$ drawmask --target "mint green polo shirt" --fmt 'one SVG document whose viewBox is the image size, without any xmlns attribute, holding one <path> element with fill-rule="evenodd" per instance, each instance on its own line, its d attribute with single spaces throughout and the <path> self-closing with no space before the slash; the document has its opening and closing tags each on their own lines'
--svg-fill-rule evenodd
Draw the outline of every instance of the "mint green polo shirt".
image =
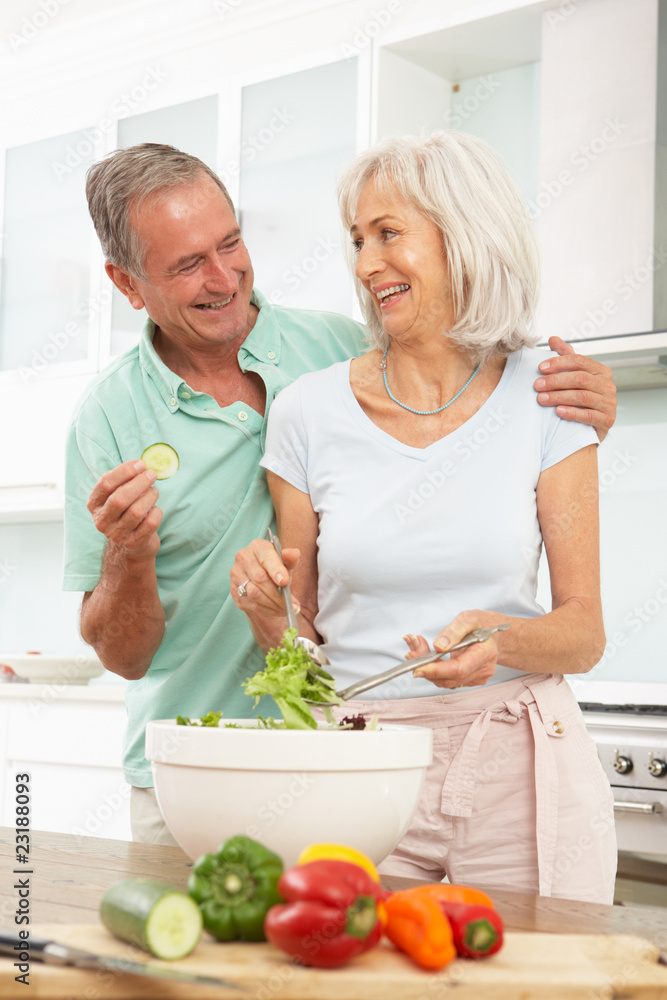
<svg viewBox="0 0 667 1000">
<path fill-rule="evenodd" d="M 128 682 L 126 698 L 128 721 L 123 756 L 125 778 L 133 786 L 147 787 L 153 784 L 150 764 L 143 755 L 146 722 L 181 715 L 198 717 L 210 710 L 222 710 L 226 718 L 253 716 L 252 699 L 244 694 L 240 682 L 263 667 L 264 660 L 242 612 L 236 608 L 229 593 L 229 573 L 237 551 L 256 537 L 263 537 L 275 518 L 263 468 L 258 465 L 264 448 L 268 410 L 278 392 L 300 375 L 361 353 L 365 328 L 345 316 L 273 306 L 254 290 L 253 301 L 260 309 L 255 325 L 237 354 L 241 370 L 259 373 L 266 386 L 267 412 L 263 417 L 242 401 L 222 408 L 211 396 L 194 390 L 162 362 L 152 346 L 154 323 L 147 321 L 139 344 L 124 354 L 92 381 L 74 413 L 67 445 L 64 590 L 92 591 L 99 581 L 106 539 L 96 528 L 85 504 L 99 476 L 126 461 L 138 459 L 147 446 L 158 441 L 170 444 L 179 454 L 180 468 L 174 476 L 157 484 L 163 517 L 159 530 L 161 545 L 156 561 L 158 589 L 166 620 L 165 635 L 144 678 Z M 119 630 L 132 619 L 133 609 L 129 606 L 118 619 Z"/>
</svg>

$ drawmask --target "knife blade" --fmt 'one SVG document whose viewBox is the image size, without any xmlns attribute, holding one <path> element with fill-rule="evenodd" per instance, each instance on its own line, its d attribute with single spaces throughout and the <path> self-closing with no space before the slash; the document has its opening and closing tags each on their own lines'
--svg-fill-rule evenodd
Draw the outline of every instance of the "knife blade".
<svg viewBox="0 0 667 1000">
<path fill-rule="evenodd" d="M 245 988 L 237 983 L 221 978 L 187 972 L 148 962 L 144 963 L 115 957 L 98 955 L 51 940 L 31 937 L 24 941 L 14 933 L 0 930 L 0 955 L 7 955 L 16 959 L 20 952 L 27 952 L 32 960 L 60 966 L 69 966 L 81 969 L 102 970 L 118 973 L 165 979 L 177 982 L 228 988 L 245 992 Z"/>
</svg>

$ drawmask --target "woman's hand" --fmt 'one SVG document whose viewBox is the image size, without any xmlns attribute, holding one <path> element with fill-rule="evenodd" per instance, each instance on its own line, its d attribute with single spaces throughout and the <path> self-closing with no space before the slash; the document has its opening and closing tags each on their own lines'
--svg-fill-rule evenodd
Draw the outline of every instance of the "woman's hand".
<svg viewBox="0 0 667 1000">
<path fill-rule="evenodd" d="M 439 660 L 416 669 L 414 676 L 428 679 L 437 686 L 451 689 L 470 686 L 481 686 L 487 683 L 495 671 L 498 655 L 497 635 L 502 633 L 496 633 L 485 641 L 472 644 L 452 653 L 449 660 Z M 492 627 L 505 621 L 503 616 L 490 612 L 471 610 L 461 613 L 439 633 L 433 644 L 434 650 L 444 652 L 462 640 L 475 629 Z M 430 651 L 425 637 L 408 635 L 403 637 L 410 649 L 409 659 Z"/>
<path fill-rule="evenodd" d="M 233 600 L 237 607 L 251 617 L 285 617 L 285 607 L 284 600 L 279 588 L 290 581 L 292 571 L 298 562 L 300 553 L 297 548 L 286 548 L 282 550 L 282 562 L 269 540 L 255 539 L 248 546 L 237 553 L 234 564 L 230 572 L 230 590 Z M 294 601 L 295 612 L 301 611 L 298 603 Z"/>
</svg>

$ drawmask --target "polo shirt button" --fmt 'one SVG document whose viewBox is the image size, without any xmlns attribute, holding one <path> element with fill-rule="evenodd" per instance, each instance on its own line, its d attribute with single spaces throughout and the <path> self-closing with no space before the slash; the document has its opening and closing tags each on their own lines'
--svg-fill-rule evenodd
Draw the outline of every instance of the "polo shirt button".
<svg viewBox="0 0 667 1000">
<path fill-rule="evenodd" d="M 177 400 L 174 396 L 170 400 L 170 405 L 175 406 L 176 406 L 178 401 Z"/>
<path fill-rule="evenodd" d="M 238 414 L 238 419 L 242 421 L 243 421 L 247 420 L 248 416 L 247 412 L 243 410 L 240 410 Z"/>
<path fill-rule="evenodd" d="M 186 400 L 190 399 L 192 395 L 188 392 L 184 391 L 181 393 L 181 397 Z"/>
<path fill-rule="evenodd" d="M 276 356 L 275 352 L 271 351 L 267 353 L 267 355 L 268 359 L 273 360 L 277 357 Z"/>
</svg>

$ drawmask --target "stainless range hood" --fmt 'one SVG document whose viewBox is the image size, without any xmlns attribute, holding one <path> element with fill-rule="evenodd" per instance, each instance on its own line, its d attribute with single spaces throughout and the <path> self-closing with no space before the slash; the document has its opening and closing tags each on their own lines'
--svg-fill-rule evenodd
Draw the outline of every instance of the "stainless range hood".
<svg viewBox="0 0 667 1000">
<path fill-rule="evenodd" d="M 602 339 L 583 340 L 574 344 L 577 350 L 602 362 L 612 369 L 615 383 L 618 389 L 629 389 L 659 387 L 667 387 L 667 330 L 653 332 L 623 335 Z"/>
<path fill-rule="evenodd" d="M 596 359 L 611 368 L 617 389 L 627 389 L 667 387 L 667 330 L 644 333 L 637 333 L 601 338 L 582 339 L 570 342 L 577 352 Z M 548 344 L 537 345 L 549 348 Z"/>
</svg>

